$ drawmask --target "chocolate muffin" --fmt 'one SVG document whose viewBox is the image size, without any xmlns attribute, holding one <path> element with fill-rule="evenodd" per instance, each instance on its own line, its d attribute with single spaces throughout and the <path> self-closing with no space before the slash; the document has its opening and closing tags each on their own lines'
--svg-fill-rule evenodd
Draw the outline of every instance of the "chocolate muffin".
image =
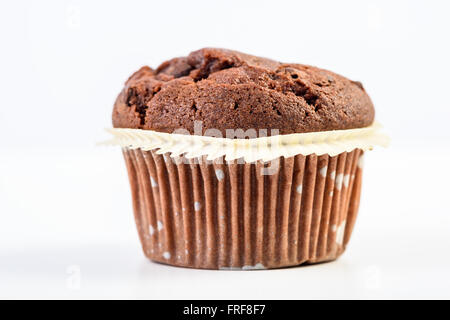
<svg viewBox="0 0 450 320">
<path fill-rule="evenodd" d="M 298 64 L 286 64 L 229 50 L 208 48 L 193 52 L 186 57 L 172 59 L 163 63 L 155 70 L 145 66 L 131 76 L 116 101 L 113 113 L 113 126 L 119 128 L 130 128 L 152 130 L 171 133 L 178 128 L 184 128 L 194 134 L 194 120 L 202 121 L 203 130 L 218 129 L 225 135 L 225 129 L 278 129 L 281 134 L 299 133 L 367 127 L 374 121 L 374 108 L 361 83 L 352 81 L 329 71 L 310 66 Z"/>
<path fill-rule="evenodd" d="M 166 61 L 157 68 L 143 67 L 130 77 L 116 100 L 113 111 L 114 141 L 123 147 L 131 187 L 136 224 L 145 255 L 152 260 L 174 265 L 199 268 L 248 270 L 282 267 L 333 260 L 343 253 L 351 235 L 358 210 L 361 187 L 363 152 L 384 141 L 374 125 L 374 107 L 360 82 L 352 81 L 329 71 L 306 65 L 282 63 L 229 50 L 206 48 L 191 53 L 187 56 Z M 257 130 L 259 136 L 237 136 L 236 132 L 247 132 Z M 270 131 L 272 136 L 262 137 L 263 130 Z"/>
</svg>

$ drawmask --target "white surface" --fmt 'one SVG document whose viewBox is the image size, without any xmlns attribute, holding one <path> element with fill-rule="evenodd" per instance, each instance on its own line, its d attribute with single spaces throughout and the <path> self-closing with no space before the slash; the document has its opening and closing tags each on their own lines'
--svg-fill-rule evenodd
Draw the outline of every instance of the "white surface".
<svg viewBox="0 0 450 320">
<path fill-rule="evenodd" d="M 225 1 L 86 1 L 76 0 L 33 1 L 0 2 L 0 91 L 0 298 L 359 298 L 450 298 L 450 211 L 448 190 L 450 153 L 450 103 L 448 97 L 450 43 L 448 39 L 450 1 Z M 347 253 L 336 262 L 307 267 L 252 272 L 188 270 L 151 263 L 141 253 L 132 215 L 130 193 L 122 156 L 118 149 L 95 148 L 94 144 L 106 138 L 102 128 L 109 127 L 112 104 L 124 81 L 133 71 L 145 64 L 155 67 L 164 60 L 205 46 L 226 47 L 286 61 L 300 62 L 327 68 L 364 83 L 376 106 L 377 118 L 391 133 L 393 144 L 389 149 L 372 151 L 367 157 L 360 214 Z"/>
<path fill-rule="evenodd" d="M 313 266 L 264 271 L 210 271 L 179 268 L 153 263 L 145 259 L 141 251 L 132 216 L 130 196 L 124 162 L 118 149 L 73 150 L 51 155 L 10 154 L 0 160 L 2 217 L 8 222 L 0 224 L 0 297 L 6 298 L 230 298 L 281 299 L 324 298 L 450 298 L 450 231 L 450 217 L 447 204 L 449 172 L 443 168 L 450 160 L 450 154 L 433 151 L 419 155 L 406 151 L 395 150 L 395 145 L 389 150 L 375 150 L 366 156 L 362 202 L 356 228 L 347 251 L 339 261 Z"/>
</svg>

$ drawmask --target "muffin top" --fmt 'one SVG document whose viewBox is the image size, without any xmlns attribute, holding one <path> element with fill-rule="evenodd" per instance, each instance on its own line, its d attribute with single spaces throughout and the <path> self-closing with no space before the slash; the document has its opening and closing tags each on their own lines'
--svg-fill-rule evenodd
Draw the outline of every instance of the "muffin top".
<svg viewBox="0 0 450 320">
<path fill-rule="evenodd" d="M 208 129 L 218 129 L 225 137 L 227 129 L 241 129 L 245 131 L 251 129 L 278 129 L 280 134 L 300 133 L 368 127 L 374 121 L 374 107 L 360 82 L 353 81 L 329 71 L 306 65 L 279 62 L 224 49 L 205 48 L 191 53 L 186 57 L 175 58 L 163 63 L 155 70 L 147 66 L 142 67 L 127 80 L 115 103 L 112 118 L 114 127 L 142 129 L 171 133 L 180 128 L 188 130 L 192 134 L 198 134 L 198 129 L 194 131 L 194 121 L 201 121 L 202 134 Z"/>
</svg>

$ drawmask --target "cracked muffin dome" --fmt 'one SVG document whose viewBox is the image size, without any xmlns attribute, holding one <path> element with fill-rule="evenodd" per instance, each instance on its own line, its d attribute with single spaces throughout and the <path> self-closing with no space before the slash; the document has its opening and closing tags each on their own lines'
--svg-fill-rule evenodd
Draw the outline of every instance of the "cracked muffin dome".
<svg viewBox="0 0 450 320">
<path fill-rule="evenodd" d="M 191 53 L 186 57 L 175 58 L 163 63 L 156 69 L 145 66 L 133 74 L 126 82 L 124 88 L 116 100 L 113 111 L 113 126 L 117 128 L 132 128 L 171 133 L 178 129 L 183 128 L 194 134 L 194 121 L 202 121 L 203 134 L 207 129 L 219 129 L 225 137 L 226 129 L 278 129 L 280 134 L 301 133 L 366 127 L 373 123 L 374 115 L 374 107 L 360 82 L 353 81 L 329 71 L 301 64 L 282 63 L 225 49 L 205 48 Z"/>
</svg>

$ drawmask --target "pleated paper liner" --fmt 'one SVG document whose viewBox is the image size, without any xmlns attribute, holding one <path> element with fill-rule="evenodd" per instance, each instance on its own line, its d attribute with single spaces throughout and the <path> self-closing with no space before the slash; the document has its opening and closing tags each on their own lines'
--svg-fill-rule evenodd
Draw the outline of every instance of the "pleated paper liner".
<svg viewBox="0 0 450 320">
<path fill-rule="evenodd" d="M 207 161 L 205 156 L 197 158 L 170 157 L 169 153 L 157 154 L 155 150 L 145 151 L 138 149 L 123 148 L 131 186 L 136 225 L 145 255 L 152 260 L 179 266 L 212 269 L 256 269 L 277 268 L 333 260 L 342 254 L 350 238 L 358 211 L 361 187 L 363 149 L 356 149 L 333 156 L 312 154 L 305 156 L 300 154 L 290 157 L 280 157 L 271 163 L 226 161 L 222 157 L 213 161 Z M 263 174 L 263 168 L 273 170 L 269 175 Z"/>
</svg>

